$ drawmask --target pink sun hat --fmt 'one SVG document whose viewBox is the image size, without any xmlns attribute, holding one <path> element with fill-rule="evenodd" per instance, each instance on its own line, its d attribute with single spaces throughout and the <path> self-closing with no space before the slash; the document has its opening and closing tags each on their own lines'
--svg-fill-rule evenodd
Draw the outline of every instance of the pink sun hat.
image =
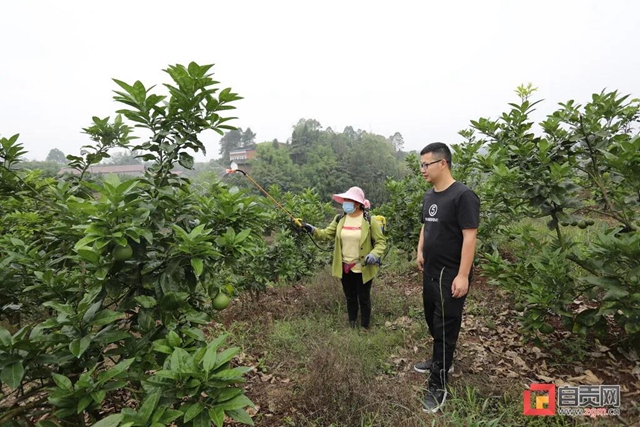
<svg viewBox="0 0 640 427">
<path fill-rule="evenodd" d="M 339 194 L 333 194 L 332 199 L 339 203 L 343 203 L 345 198 L 346 199 L 352 200 L 361 204 L 367 209 L 370 207 L 370 202 L 365 198 L 364 191 L 360 188 L 356 186 L 350 188 L 347 192 Z"/>
</svg>

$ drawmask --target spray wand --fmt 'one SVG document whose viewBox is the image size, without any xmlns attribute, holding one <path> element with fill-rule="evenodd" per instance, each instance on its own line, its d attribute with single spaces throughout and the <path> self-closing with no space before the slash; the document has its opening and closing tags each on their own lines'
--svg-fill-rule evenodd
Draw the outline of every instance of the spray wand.
<svg viewBox="0 0 640 427">
<path fill-rule="evenodd" d="M 240 170 L 235 162 L 231 162 L 229 170 L 227 168 L 225 176 L 233 173 L 240 172 L 246 177 L 266 196 L 275 203 L 277 207 L 281 209 L 284 213 L 288 215 L 296 226 L 301 228 L 303 226 L 301 218 L 296 218 L 273 197 L 254 179 L 248 174 L 244 171 Z M 325 249 L 319 246 L 310 234 L 306 233 L 317 248 L 323 251 L 328 252 L 332 251 L 332 249 Z"/>
</svg>

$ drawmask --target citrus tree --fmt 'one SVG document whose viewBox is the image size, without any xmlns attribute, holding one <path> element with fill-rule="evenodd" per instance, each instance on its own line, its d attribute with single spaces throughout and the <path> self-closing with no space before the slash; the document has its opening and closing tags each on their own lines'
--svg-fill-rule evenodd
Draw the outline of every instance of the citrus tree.
<svg viewBox="0 0 640 427">
<path fill-rule="evenodd" d="M 595 93 L 585 106 L 569 100 L 539 124 L 542 133 L 535 134 L 530 116 L 537 103 L 530 100 L 535 88 L 523 86 L 517 89 L 521 102 L 510 104 L 512 109 L 494 120 L 483 118 L 472 122 L 472 129 L 462 133 L 468 140 L 456 150 L 456 156 L 465 160 L 461 166 L 473 176 L 475 187 L 482 201 L 482 240 L 491 251 L 487 252 L 485 270 L 494 282 L 514 292 L 523 316 L 524 331 L 549 333 L 554 331 L 549 319 L 556 314 L 571 331 L 584 334 L 590 331 L 605 333 L 614 322 L 634 340 L 640 333 L 640 234 L 640 139 L 638 132 L 640 101 L 612 92 Z M 501 235 L 512 242 L 510 253 L 499 251 L 495 243 Z M 597 227 L 591 238 L 585 238 L 571 228 Z M 549 232 L 545 233 L 526 221 L 543 221 Z M 484 152 L 479 154 L 479 144 Z"/>
<path fill-rule="evenodd" d="M 59 180 L 40 178 L 37 173 L 17 168 L 24 151 L 16 136 L 0 139 L 0 278 L 2 298 L 0 336 L 1 425 L 77 426 L 88 425 L 107 426 L 222 425 L 225 415 L 245 424 L 253 424 L 244 408 L 252 405 L 239 386 L 249 368 L 232 365 L 237 348 L 224 349 L 224 335 L 208 341 L 202 327 L 210 321 L 212 308 L 223 308 L 228 302 L 220 294 L 232 295 L 234 289 L 221 280 L 221 271 L 233 267 L 235 260 L 257 250 L 260 237 L 251 232 L 263 228 L 262 217 L 250 204 L 239 208 L 234 219 L 227 218 L 215 198 L 234 197 L 228 191 L 204 196 L 193 193 L 189 181 L 174 172 L 174 166 L 193 167 L 193 152 L 206 150 L 198 135 L 207 128 L 222 133 L 231 117 L 222 116 L 239 97 L 228 89 L 220 90 L 210 74 L 211 66 L 194 64 L 167 67 L 170 82 L 164 85 L 169 94 L 158 94 L 138 81 L 130 84 L 117 80 L 116 100 L 123 106 L 114 120 L 97 118 L 84 131 L 92 141 L 79 156 L 66 156 L 77 174 Z M 143 153 L 142 159 L 153 163 L 143 177 L 122 181 L 113 175 L 100 182 L 87 180 L 89 167 L 107 157 L 112 147 L 127 147 Z M 133 129 L 126 121 L 146 130 L 143 142 L 133 145 Z"/>
<path fill-rule="evenodd" d="M 530 116 L 538 102 L 530 100 L 535 90 L 531 85 L 518 87 L 519 102 L 510 104 L 511 109 L 495 119 L 481 118 L 471 122 L 471 128 L 460 132 L 465 142 L 453 145 L 453 177 L 470 186 L 481 198 L 481 225 L 479 229 L 478 254 L 485 274 L 493 283 L 511 291 L 516 301 L 514 307 L 522 316 L 523 333 L 539 342 L 538 333 L 554 332 L 553 318 L 559 318 L 568 329 L 578 334 L 594 333 L 605 334 L 614 324 L 632 341 L 640 337 L 640 170 L 640 137 L 637 132 L 640 116 L 640 101 L 612 92 L 595 93 L 585 106 L 569 100 L 539 124 L 540 132 L 536 133 Z M 419 215 L 422 198 L 427 187 L 419 173 L 417 156 L 408 156 L 407 161 L 412 173 L 401 181 L 389 180 L 387 185 L 392 198 L 380 211 L 390 219 L 388 230 L 394 245 L 410 253 L 415 250 L 421 225 Z M 577 231 L 587 229 L 594 231 L 587 237 Z"/>
</svg>

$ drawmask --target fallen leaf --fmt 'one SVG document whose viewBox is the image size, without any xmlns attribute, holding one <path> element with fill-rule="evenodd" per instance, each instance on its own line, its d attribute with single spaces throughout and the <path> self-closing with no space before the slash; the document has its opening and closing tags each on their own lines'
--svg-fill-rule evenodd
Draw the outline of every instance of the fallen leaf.
<svg viewBox="0 0 640 427">
<path fill-rule="evenodd" d="M 554 383 L 556 380 L 551 377 L 540 374 L 536 374 L 537 377 L 544 381 L 548 383 Z"/>
<path fill-rule="evenodd" d="M 635 362 L 640 360 L 640 358 L 637 353 L 635 349 L 631 349 L 631 350 L 627 352 L 623 348 L 619 348 L 619 352 L 628 360 L 632 362 Z"/>
<path fill-rule="evenodd" d="M 637 365 L 632 369 L 631 374 L 633 375 L 640 379 L 640 365 Z"/>
<path fill-rule="evenodd" d="M 590 370 L 586 370 L 585 373 L 585 379 L 584 379 L 587 384 L 597 385 L 603 383 L 603 381 L 601 380 L 594 374 Z"/>
</svg>

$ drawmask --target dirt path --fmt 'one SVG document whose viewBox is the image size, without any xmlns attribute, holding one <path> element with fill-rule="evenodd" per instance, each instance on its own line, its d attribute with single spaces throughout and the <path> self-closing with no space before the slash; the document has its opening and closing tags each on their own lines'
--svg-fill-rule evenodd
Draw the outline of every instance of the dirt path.
<svg viewBox="0 0 640 427">
<path fill-rule="evenodd" d="M 375 377 L 368 384 L 368 390 L 358 390 L 360 378 L 348 390 L 342 390 L 343 383 L 350 383 L 353 370 L 340 371 L 344 361 L 338 349 L 320 354 L 313 334 L 292 334 L 292 341 L 300 346 L 299 352 L 288 357 L 272 342 L 274 334 L 313 315 L 316 323 L 325 318 L 337 323 L 336 330 L 326 332 L 330 336 L 361 333 L 351 331 L 341 324 L 340 304 L 343 297 L 331 280 L 320 276 L 317 284 L 271 289 L 257 302 L 246 303 L 243 308 L 238 302 L 224 313 L 225 317 L 213 329 L 228 329 L 245 351 L 236 362 L 256 369 L 248 375 L 247 394 L 259 407 L 253 414 L 258 426 L 313 425 L 325 415 L 324 410 L 344 411 L 341 402 L 332 401 L 330 390 L 325 397 L 320 389 L 315 395 L 308 390 L 311 384 L 318 388 L 327 383 L 352 402 L 361 417 L 376 400 L 384 399 L 390 406 L 380 411 L 405 413 L 404 425 L 425 425 L 417 417 L 420 408 L 418 399 L 425 382 L 425 377 L 412 371 L 412 364 L 429 354 L 431 346 L 422 317 L 420 279 L 417 273 L 396 274 L 386 273 L 373 291 L 374 328 L 368 341 L 394 336 L 394 346 L 380 358 Z M 621 349 L 613 342 L 598 342 L 587 336 L 586 345 L 566 331 L 559 329 L 544 337 L 544 346 L 523 343 L 518 328 L 518 318 L 506 295 L 486 283 L 485 279 L 476 275 L 466 307 L 451 385 L 462 394 L 469 386 L 482 398 L 503 396 L 510 393 L 514 396 L 515 405 L 525 389 L 533 382 L 579 385 L 617 384 L 621 386 L 622 418 L 609 425 L 629 425 L 640 420 L 640 364 L 637 352 Z"/>
</svg>

